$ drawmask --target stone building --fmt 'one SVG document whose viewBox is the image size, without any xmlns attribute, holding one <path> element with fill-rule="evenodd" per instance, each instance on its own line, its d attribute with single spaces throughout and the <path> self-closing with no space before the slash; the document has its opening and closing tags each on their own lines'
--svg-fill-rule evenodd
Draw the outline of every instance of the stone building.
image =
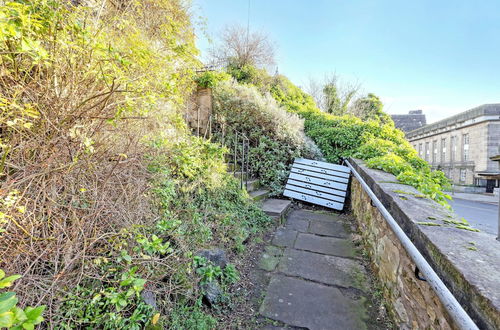
<svg viewBox="0 0 500 330">
<path fill-rule="evenodd" d="M 406 137 L 417 151 L 421 158 L 429 162 L 434 169 L 441 169 L 455 184 L 485 187 L 487 192 L 493 192 L 493 187 L 499 187 L 499 180 L 495 178 L 500 172 L 498 164 L 489 158 L 500 153 L 500 104 L 486 104 L 442 120 L 408 132 Z"/>
<path fill-rule="evenodd" d="M 425 114 L 423 114 L 422 110 L 410 110 L 408 114 L 399 115 L 401 114 L 391 115 L 393 122 L 394 120 L 395 127 L 401 130 L 406 133 L 414 130 L 426 125 L 426 118 Z"/>
</svg>

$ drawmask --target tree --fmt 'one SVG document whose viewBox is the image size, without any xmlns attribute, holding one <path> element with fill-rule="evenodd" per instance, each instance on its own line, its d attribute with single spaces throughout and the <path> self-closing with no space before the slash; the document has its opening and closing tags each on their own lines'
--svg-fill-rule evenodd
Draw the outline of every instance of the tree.
<svg viewBox="0 0 500 330">
<path fill-rule="evenodd" d="M 269 39 L 267 35 L 259 32 L 250 32 L 245 28 L 240 25 L 233 25 L 225 27 L 221 34 L 219 42 L 209 52 L 212 64 L 217 65 L 221 65 L 226 67 L 230 66 L 238 68 L 242 68 L 246 66 L 265 67 L 274 64 L 275 50 L 275 45 Z"/>
<path fill-rule="evenodd" d="M 359 84 L 347 83 L 341 81 L 336 74 L 332 74 L 325 77 L 323 81 L 319 82 L 313 79 L 310 79 L 308 92 L 314 99 L 318 107 L 324 111 L 336 115 L 343 115 L 347 113 L 350 104 L 353 98 L 355 97 L 359 90 Z"/>
<path fill-rule="evenodd" d="M 369 93 L 367 96 L 360 98 L 355 101 L 353 106 L 350 110 L 353 114 L 360 118 L 364 120 L 377 120 L 384 124 L 392 122 L 391 117 L 383 111 L 383 104 L 379 97 L 372 93 Z"/>
</svg>

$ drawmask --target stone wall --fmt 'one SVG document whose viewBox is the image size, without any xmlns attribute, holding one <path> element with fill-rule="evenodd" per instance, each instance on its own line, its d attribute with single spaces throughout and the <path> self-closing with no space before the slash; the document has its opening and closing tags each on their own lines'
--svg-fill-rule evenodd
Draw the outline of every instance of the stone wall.
<svg viewBox="0 0 500 330">
<path fill-rule="evenodd" d="M 209 132 L 210 118 L 212 114 L 212 90 L 209 88 L 198 88 L 193 94 L 190 99 L 188 103 L 186 114 L 185 113 L 186 118 L 185 119 L 196 135 L 201 136 L 206 136 L 211 133 Z"/>
<path fill-rule="evenodd" d="M 379 171 L 366 168 L 360 160 L 350 160 L 360 174 L 450 290 L 481 329 L 500 329 L 500 242 L 492 235 L 457 228 L 451 221 L 459 221 L 458 217 L 439 204 L 424 198 L 414 188 L 397 183 L 393 175 Z M 376 207 L 372 206 L 370 199 L 357 180 L 353 178 L 351 184 L 350 206 L 358 222 L 359 230 L 372 261 L 373 269 L 380 279 L 384 287 L 384 297 L 400 328 L 407 329 L 447 329 L 456 328 L 434 292 L 427 283 L 416 278 L 415 273 L 415 265 Z"/>
</svg>

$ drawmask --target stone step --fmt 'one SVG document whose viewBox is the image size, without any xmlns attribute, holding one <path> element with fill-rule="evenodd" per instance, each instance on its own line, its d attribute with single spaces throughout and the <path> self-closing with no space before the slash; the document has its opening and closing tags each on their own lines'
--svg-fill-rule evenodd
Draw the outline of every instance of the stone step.
<svg viewBox="0 0 500 330">
<path fill-rule="evenodd" d="M 251 179 L 247 182 L 246 189 L 248 193 L 249 191 L 249 193 L 257 190 L 261 187 L 260 182 L 260 180 L 256 179 Z"/>
<path fill-rule="evenodd" d="M 262 206 L 262 210 L 268 215 L 272 217 L 279 218 L 281 221 L 285 217 L 287 212 L 291 206 L 291 204 L 292 204 L 290 200 L 274 199 L 268 199 L 263 202 Z"/>
<path fill-rule="evenodd" d="M 252 197 L 254 201 L 260 201 L 268 197 L 270 191 L 266 189 L 258 189 L 260 190 L 256 190 L 249 193 L 250 197 Z"/>
</svg>

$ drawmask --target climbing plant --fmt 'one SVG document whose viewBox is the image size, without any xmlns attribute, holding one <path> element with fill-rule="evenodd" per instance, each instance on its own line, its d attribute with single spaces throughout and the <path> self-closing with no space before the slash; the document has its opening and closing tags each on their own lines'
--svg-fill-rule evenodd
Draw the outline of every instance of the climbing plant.
<svg viewBox="0 0 500 330">
<path fill-rule="evenodd" d="M 356 157 L 366 161 L 367 166 L 383 170 L 395 175 L 400 182 L 413 186 L 430 198 L 446 206 L 450 196 L 442 191 L 450 184 L 442 171 L 431 171 L 429 164 L 421 159 L 413 148 L 404 137 L 404 133 L 394 127 L 393 123 L 389 116 L 382 111 L 381 102 L 377 97 L 371 94 L 366 98 L 359 101 L 359 106 L 364 109 L 361 118 L 351 115 L 337 116 L 322 112 L 314 106 L 312 98 L 303 92 L 285 77 L 281 77 L 270 90 L 271 94 L 280 104 L 291 112 L 296 113 L 304 120 L 305 133 L 318 145 L 328 162 L 340 163 L 343 158 Z"/>
</svg>

